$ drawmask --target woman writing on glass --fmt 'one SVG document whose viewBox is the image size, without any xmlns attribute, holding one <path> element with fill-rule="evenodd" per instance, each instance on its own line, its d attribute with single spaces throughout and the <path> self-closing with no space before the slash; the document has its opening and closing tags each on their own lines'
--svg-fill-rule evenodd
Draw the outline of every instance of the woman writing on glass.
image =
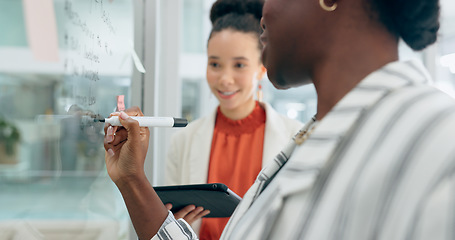
<svg viewBox="0 0 455 240">
<path fill-rule="evenodd" d="M 455 133 L 455 99 L 431 86 L 429 74 L 419 61 L 398 61 L 398 43 L 401 39 L 414 50 L 421 50 L 436 41 L 439 27 L 439 0 L 404 0 L 400 1 L 364 0 L 267 0 L 264 5 L 262 23 L 264 32 L 260 38 L 264 45 L 262 58 L 270 80 L 277 88 L 287 88 L 309 83 L 314 84 L 318 97 L 317 114 L 271 164 L 264 168 L 237 208 L 223 232 L 220 239 L 452 239 L 455 202 L 453 196 L 455 156 L 453 137 Z M 159 199 L 145 177 L 143 166 L 146 151 L 144 147 L 146 129 L 142 129 L 125 113 L 121 113 L 123 128 L 121 137 L 112 139 L 113 131 L 108 129 L 105 139 L 106 159 L 109 174 L 122 193 L 139 236 L 145 239 L 153 237 L 157 239 L 167 233 L 170 239 L 197 238 L 183 219 L 174 219 Z M 129 114 L 142 114 L 136 109 L 130 109 Z"/>
</svg>

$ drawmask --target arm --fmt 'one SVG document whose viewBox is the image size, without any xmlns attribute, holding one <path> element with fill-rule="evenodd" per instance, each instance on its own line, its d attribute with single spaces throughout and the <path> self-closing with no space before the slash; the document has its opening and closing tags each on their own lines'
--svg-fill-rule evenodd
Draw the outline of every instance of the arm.
<svg viewBox="0 0 455 240">
<path fill-rule="evenodd" d="M 105 125 L 105 134 L 104 145 L 106 152 L 105 158 L 107 170 L 112 180 L 117 186 L 123 197 L 132 221 L 134 227 L 139 239 L 151 239 L 158 231 L 168 215 L 168 211 L 159 198 L 148 181 L 144 171 L 144 164 L 148 146 L 149 138 L 149 128 L 140 128 L 137 121 L 132 119 L 127 115 L 139 116 L 143 115 L 139 108 L 133 108 L 126 111 L 129 114 L 123 113 L 115 113 L 111 115 L 119 115 L 123 127 L 113 127 L 109 125 Z"/>
</svg>

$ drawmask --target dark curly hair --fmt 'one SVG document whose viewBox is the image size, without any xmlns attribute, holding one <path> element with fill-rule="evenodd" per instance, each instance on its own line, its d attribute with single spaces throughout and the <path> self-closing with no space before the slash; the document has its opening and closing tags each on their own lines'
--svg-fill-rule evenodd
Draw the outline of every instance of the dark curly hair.
<svg viewBox="0 0 455 240">
<path fill-rule="evenodd" d="M 437 41 L 437 35 L 440 25 L 439 21 L 440 9 L 439 0 L 371 0 L 370 5 L 372 12 L 383 25 L 393 34 L 398 38 L 401 37 L 406 44 L 415 50 L 421 50 Z"/>
<path fill-rule="evenodd" d="M 230 29 L 246 33 L 252 33 L 257 36 L 259 49 L 262 49 L 262 45 L 259 40 L 259 36 L 261 35 L 262 31 L 260 24 L 260 20 L 262 17 L 262 11 L 264 0 L 217 0 L 212 6 L 210 13 L 210 19 L 212 23 L 212 29 L 208 39 L 210 40 L 213 34 L 226 29 Z"/>
</svg>

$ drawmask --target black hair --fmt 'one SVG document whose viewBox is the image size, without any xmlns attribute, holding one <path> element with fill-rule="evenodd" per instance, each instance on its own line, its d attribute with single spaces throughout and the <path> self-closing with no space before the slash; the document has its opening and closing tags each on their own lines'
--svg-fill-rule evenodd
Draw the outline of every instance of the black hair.
<svg viewBox="0 0 455 240">
<path fill-rule="evenodd" d="M 415 50 L 421 50 L 437 41 L 437 34 L 440 25 L 439 20 L 440 11 L 439 0 L 372 0 L 370 2 L 373 12 L 376 12 L 379 21 L 393 34 L 397 37 L 401 37 L 408 46 Z"/>
<path fill-rule="evenodd" d="M 212 6 L 210 13 L 210 19 L 212 23 L 212 29 L 208 39 L 210 39 L 214 33 L 220 32 L 226 29 L 230 29 L 246 33 L 252 33 L 257 36 L 259 49 L 262 49 L 262 45 L 260 42 L 259 37 L 262 32 L 260 21 L 262 17 L 262 11 L 264 0 L 217 0 Z"/>
</svg>

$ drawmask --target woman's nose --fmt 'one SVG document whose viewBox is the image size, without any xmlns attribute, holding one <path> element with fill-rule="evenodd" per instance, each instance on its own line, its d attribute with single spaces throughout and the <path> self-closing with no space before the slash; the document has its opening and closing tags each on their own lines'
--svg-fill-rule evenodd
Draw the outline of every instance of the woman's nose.
<svg viewBox="0 0 455 240">
<path fill-rule="evenodd" d="M 220 80 L 220 84 L 223 85 L 229 85 L 233 83 L 234 81 L 234 79 L 232 75 L 231 71 L 227 70 L 225 70 L 221 73 Z"/>
</svg>

